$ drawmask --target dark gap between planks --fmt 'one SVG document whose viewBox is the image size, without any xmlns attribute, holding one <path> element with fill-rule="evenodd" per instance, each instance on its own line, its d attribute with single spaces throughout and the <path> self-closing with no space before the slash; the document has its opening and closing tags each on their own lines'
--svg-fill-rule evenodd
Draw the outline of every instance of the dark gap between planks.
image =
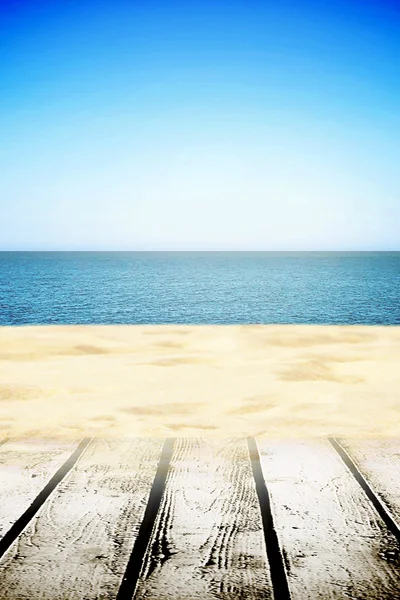
<svg viewBox="0 0 400 600">
<path fill-rule="evenodd" d="M 398 525 L 386 507 L 374 492 L 350 456 L 337 440 L 334 438 L 328 438 L 332 446 L 339 455 L 356 480 L 362 488 L 369 499 L 386 525 L 396 538 L 400 544 L 400 530 Z"/>
<path fill-rule="evenodd" d="M 173 450 L 175 439 L 171 438 L 167 438 L 164 442 L 157 470 L 150 493 L 144 516 L 139 528 L 138 534 L 136 538 L 116 600 L 132 600 L 140 574 L 156 518 L 160 507 Z"/>
<path fill-rule="evenodd" d="M 0 541 L 0 558 L 3 556 L 33 518 L 51 494 L 74 466 L 87 447 L 91 440 L 86 438 L 79 443 L 75 450 L 67 460 L 53 476 L 29 507 L 15 523 L 11 527 Z"/>
<path fill-rule="evenodd" d="M 290 600 L 290 594 L 286 571 L 276 531 L 274 526 L 269 495 L 266 485 L 262 470 L 259 452 L 256 440 L 250 437 L 247 440 L 252 469 L 262 517 L 267 556 L 269 562 L 274 595 L 275 600 Z"/>
</svg>

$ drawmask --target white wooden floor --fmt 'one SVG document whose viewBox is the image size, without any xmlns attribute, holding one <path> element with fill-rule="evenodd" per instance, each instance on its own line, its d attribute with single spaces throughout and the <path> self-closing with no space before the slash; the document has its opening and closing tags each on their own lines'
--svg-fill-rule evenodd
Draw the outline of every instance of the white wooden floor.
<svg viewBox="0 0 400 600">
<path fill-rule="evenodd" d="M 211 599 L 359 599 L 400 600 L 400 440 L 318 440 L 274 441 L 261 439 L 212 441 L 208 439 L 183 438 L 174 440 L 145 439 L 123 440 L 79 440 L 74 444 L 45 441 L 5 440 L 0 447 L 0 600 L 41 600 L 148 599 L 152 600 Z"/>
</svg>

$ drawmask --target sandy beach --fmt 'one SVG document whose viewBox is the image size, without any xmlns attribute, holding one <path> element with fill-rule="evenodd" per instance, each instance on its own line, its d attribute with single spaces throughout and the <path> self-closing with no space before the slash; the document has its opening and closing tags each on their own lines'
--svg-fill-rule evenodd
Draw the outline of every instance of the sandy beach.
<svg viewBox="0 0 400 600">
<path fill-rule="evenodd" d="M 2 437 L 37 437 L 73 439 L 83 436 L 260 436 L 283 437 L 334 436 L 400 436 L 400 327 L 356 326 L 267 326 L 253 325 L 231 326 L 37 326 L 0 328 L 0 433 Z"/>
</svg>

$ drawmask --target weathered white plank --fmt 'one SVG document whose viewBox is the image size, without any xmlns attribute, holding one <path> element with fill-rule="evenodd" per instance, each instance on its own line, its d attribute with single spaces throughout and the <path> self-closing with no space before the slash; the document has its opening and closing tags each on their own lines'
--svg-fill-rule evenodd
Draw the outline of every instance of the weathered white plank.
<svg viewBox="0 0 400 600">
<path fill-rule="evenodd" d="M 259 443 L 263 472 L 270 494 L 274 522 L 286 564 L 292 600 L 342 598 L 392 600 L 400 597 L 400 572 L 395 537 L 388 531 L 363 491 L 328 441 L 294 441 L 270 442 L 263 440 Z"/>
<path fill-rule="evenodd" d="M 138 439 L 129 441 L 115 441 L 93 440 L 75 466 L 47 501 L 37 515 L 13 545 L 0 563 L 0 596 L 2 600 L 86 600 L 115 598 L 129 558 L 145 508 L 156 470 L 163 440 Z"/>
<path fill-rule="evenodd" d="M 375 493 L 391 513 L 398 525 L 400 525 L 400 439 L 349 440 L 340 439 L 340 443 L 349 454 Z"/>
<path fill-rule="evenodd" d="M 0 446 L 0 537 L 3 537 L 13 524 L 27 509 L 52 476 L 68 458 L 76 447 L 78 443 L 61 443 L 50 441 L 27 440 L 25 441 L 8 441 Z"/>
<path fill-rule="evenodd" d="M 224 598 L 229 599 L 245 598 L 249 599 L 272 598 L 272 588 L 264 541 L 260 510 L 254 484 L 246 441 L 221 441 L 190 439 L 177 439 L 162 503 L 136 592 L 135 599 L 172 600 Z"/>
</svg>

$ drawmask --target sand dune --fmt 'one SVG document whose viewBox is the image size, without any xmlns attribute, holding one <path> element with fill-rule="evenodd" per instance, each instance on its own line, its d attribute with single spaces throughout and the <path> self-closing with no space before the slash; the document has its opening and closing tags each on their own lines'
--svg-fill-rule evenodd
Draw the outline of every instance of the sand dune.
<svg viewBox="0 0 400 600">
<path fill-rule="evenodd" d="M 334 435 L 341 436 L 400 436 L 400 327 L 330 326 L 244 326 L 49 326 L 0 328 L 0 436 L 26 436 L 76 438 L 84 435 L 129 436 L 244 436 L 253 435 L 283 437 Z"/>
</svg>

